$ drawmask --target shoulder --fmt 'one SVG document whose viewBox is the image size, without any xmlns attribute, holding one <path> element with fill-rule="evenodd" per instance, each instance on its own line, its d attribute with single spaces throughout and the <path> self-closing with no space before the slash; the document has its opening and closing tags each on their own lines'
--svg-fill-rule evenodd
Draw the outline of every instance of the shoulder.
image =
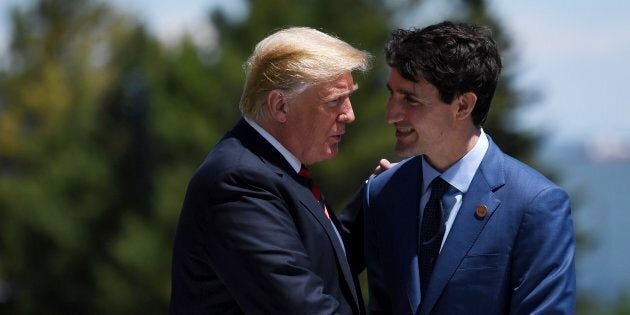
<svg viewBox="0 0 630 315">
<path fill-rule="evenodd" d="M 568 195 L 565 190 L 545 176 L 541 172 L 509 155 L 497 150 L 500 158 L 500 163 L 495 163 L 483 166 L 483 171 L 488 179 L 490 177 L 487 173 L 500 172 L 504 180 L 503 187 L 495 192 L 504 197 L 513 197 L 509 200 L 519 200 L 530 206 L 535 203 L 544 202 L 550 198 L 564 200 L 568 200 Z"/>
<path fill-rule="evenodd" d="M 421 159 L 419 155 L 414 157 L 408 158 L 398 163 L 390 169 L 370 178 L 368 181 L 366 191 L 373 196 L 376 195 L 385 190 L 394 189 L 401 185 L 410 184 L 411 181 L 417 181 L 420 175 L 420 171 Z"/>
<path fill-rule="evenodd" d="M 522 193 L 528 192 L 533 190 L 537 191 L 558 186 L 539 171 L 517 159 L 503 152 L 497 144 L 493 142 L 492 138 L 488 136 L 489 146 L 480 166 L 480 172 L 493 190 L 504 185 L 517 189 Z"/>
<path fill-rule="evenodd" d="M 537 191 L 554 188 L 560 189 L 560 187 L 540 172 L 532 167 L 506 154 L 504 154 L 506 181 L 512 185 L 517 185 L 519 189 L 527 191 L 533 189 Z"/>
<path fill-rule="evenodd" d="M 236 138 L 231 137 L 224 137 L 212 150 L 194 173 L 190 182 L 190 186 L 202 186 L 220 190 L 224 189 L 230 186 L 268 185 L 272 185 L 270 183 L 274 178 L 278 178 L 278 168 L 269 164 L 269 163 L 246 147 Z"/>
</svg>

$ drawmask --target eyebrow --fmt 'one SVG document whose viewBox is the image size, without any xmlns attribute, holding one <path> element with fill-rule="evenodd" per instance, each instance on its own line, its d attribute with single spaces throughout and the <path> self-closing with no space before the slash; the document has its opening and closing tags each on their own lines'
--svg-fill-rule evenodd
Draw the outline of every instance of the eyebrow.
<svg viewBox="0 0 630 315">
<path fill-rule="evenodd" d="M 351 95 L 358 90 L 359 86 L 359 85 L 355 83 L 353 85 L 351 90 L 344 90 L 344 92 L 340 93 L 336 93 L 336 91 L 332 93 L 327 97 L 326 96 L 325 100 L 333 100 L 340 97 L 349 96 Z"/>
<path fill-rule="evenodd" d="M 342 95 L 350 95 L 358 90 L 359 86 L 359 85 L 355 83 L 354 85 L 353 83 L 352 89 L 341 94 Z"/>
<path fill-rule="evenodd" d="M 422 101 L 424 98 L 421 96 L 416 94 L 415 92 L 404 89 L 398 89 L 395 91 L 393 90 L 389 84 L 390 83 L 386 83 L 386 88 L 390 91 L 399 93 L 405 95 L 406 97 L 410 97 L 415 99 L 419 101 Z"/>
<path fill-rule="evenodd" d="M 400 88 L 396 90 L 396 92 L 407 95 L 416 95 L 411 91 L 406 90 L 404 89 L 400 89 Z M 393 90 L 389 84 L 390 83 L 386 83 L 386 87 L 389 91 L 393 91 Z"/>
</svg>

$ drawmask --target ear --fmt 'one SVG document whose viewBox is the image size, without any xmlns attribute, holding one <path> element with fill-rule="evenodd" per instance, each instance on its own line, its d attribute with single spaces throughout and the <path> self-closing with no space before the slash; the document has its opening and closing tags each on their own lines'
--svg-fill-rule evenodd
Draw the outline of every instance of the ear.
<svg viewBox="0 0 630 315">
<path fill-rule="evenodd" d="M 269 112 L 271 118 L 276 121 L 282 123 L 286 122 L 287 118 L 287 105 L 282 93 L 280 90 L 273 90 L 268 93 L 267 97 L 267 101 L 266 105 Z"/>
<path fill-rule="evenodd" d="M 472 92 L 466 92 L 456 98 L 457 106 L 457 110 L 456 117 L 460 120 L 469 118 L 476 104 L 477 98 L 476 94 Z"/>
</svg>

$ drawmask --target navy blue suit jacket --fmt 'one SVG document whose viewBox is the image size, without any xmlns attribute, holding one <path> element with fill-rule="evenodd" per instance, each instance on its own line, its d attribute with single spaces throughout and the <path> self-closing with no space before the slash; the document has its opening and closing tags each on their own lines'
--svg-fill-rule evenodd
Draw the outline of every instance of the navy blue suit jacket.
<svg viewBox="0 0 630 315">
<path fill-rule="evenodd" d="M 180 216 L 175 239 L 172 266 L 172 288 L 170 314 L 362 314 L 364 310 L 356 279 L 352 273 L 339 240 L 319 204 L 313 197 L 310 190 L 279 152 L 274 148 L 247 123 L 242 120 L 215 147 L 191 179 Z"/>
<path fill-rule="evenodd" d="M 575 268 L 574 264 L 575 240 L 568 195 L 560 188 L 531 168 L 506 155 L 490 140 L 489 148 L 473 180 L 436 262 L 424 299 L 420 302 L 420 291 L 417 248 L 418 222 L 422 174 L 421 157 L 414 157 L 406 160 L 368 182 L 364 201 L 366 240 L 366 260 L 370 293 L 369 313 L 377 314 L 573 314 L 575 310 Z M 487 214 L 482 216 L 475 215 L 479 205 L 487 206 Z"/>
</svg>

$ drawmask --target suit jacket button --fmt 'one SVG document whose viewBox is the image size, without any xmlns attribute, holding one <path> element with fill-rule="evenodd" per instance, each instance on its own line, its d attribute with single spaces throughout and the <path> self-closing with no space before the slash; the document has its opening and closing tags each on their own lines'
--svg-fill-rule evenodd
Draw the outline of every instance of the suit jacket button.
<svg viewBox="0 0 630 315">
<path fill-rule="evenodd" d="M 476 218 L 481 219 L 483 219 L 487 214 L 488 210 L 486 205 L 482 204 L 481 204 L 477 206 L 475 213 Z"/>
</svg>

